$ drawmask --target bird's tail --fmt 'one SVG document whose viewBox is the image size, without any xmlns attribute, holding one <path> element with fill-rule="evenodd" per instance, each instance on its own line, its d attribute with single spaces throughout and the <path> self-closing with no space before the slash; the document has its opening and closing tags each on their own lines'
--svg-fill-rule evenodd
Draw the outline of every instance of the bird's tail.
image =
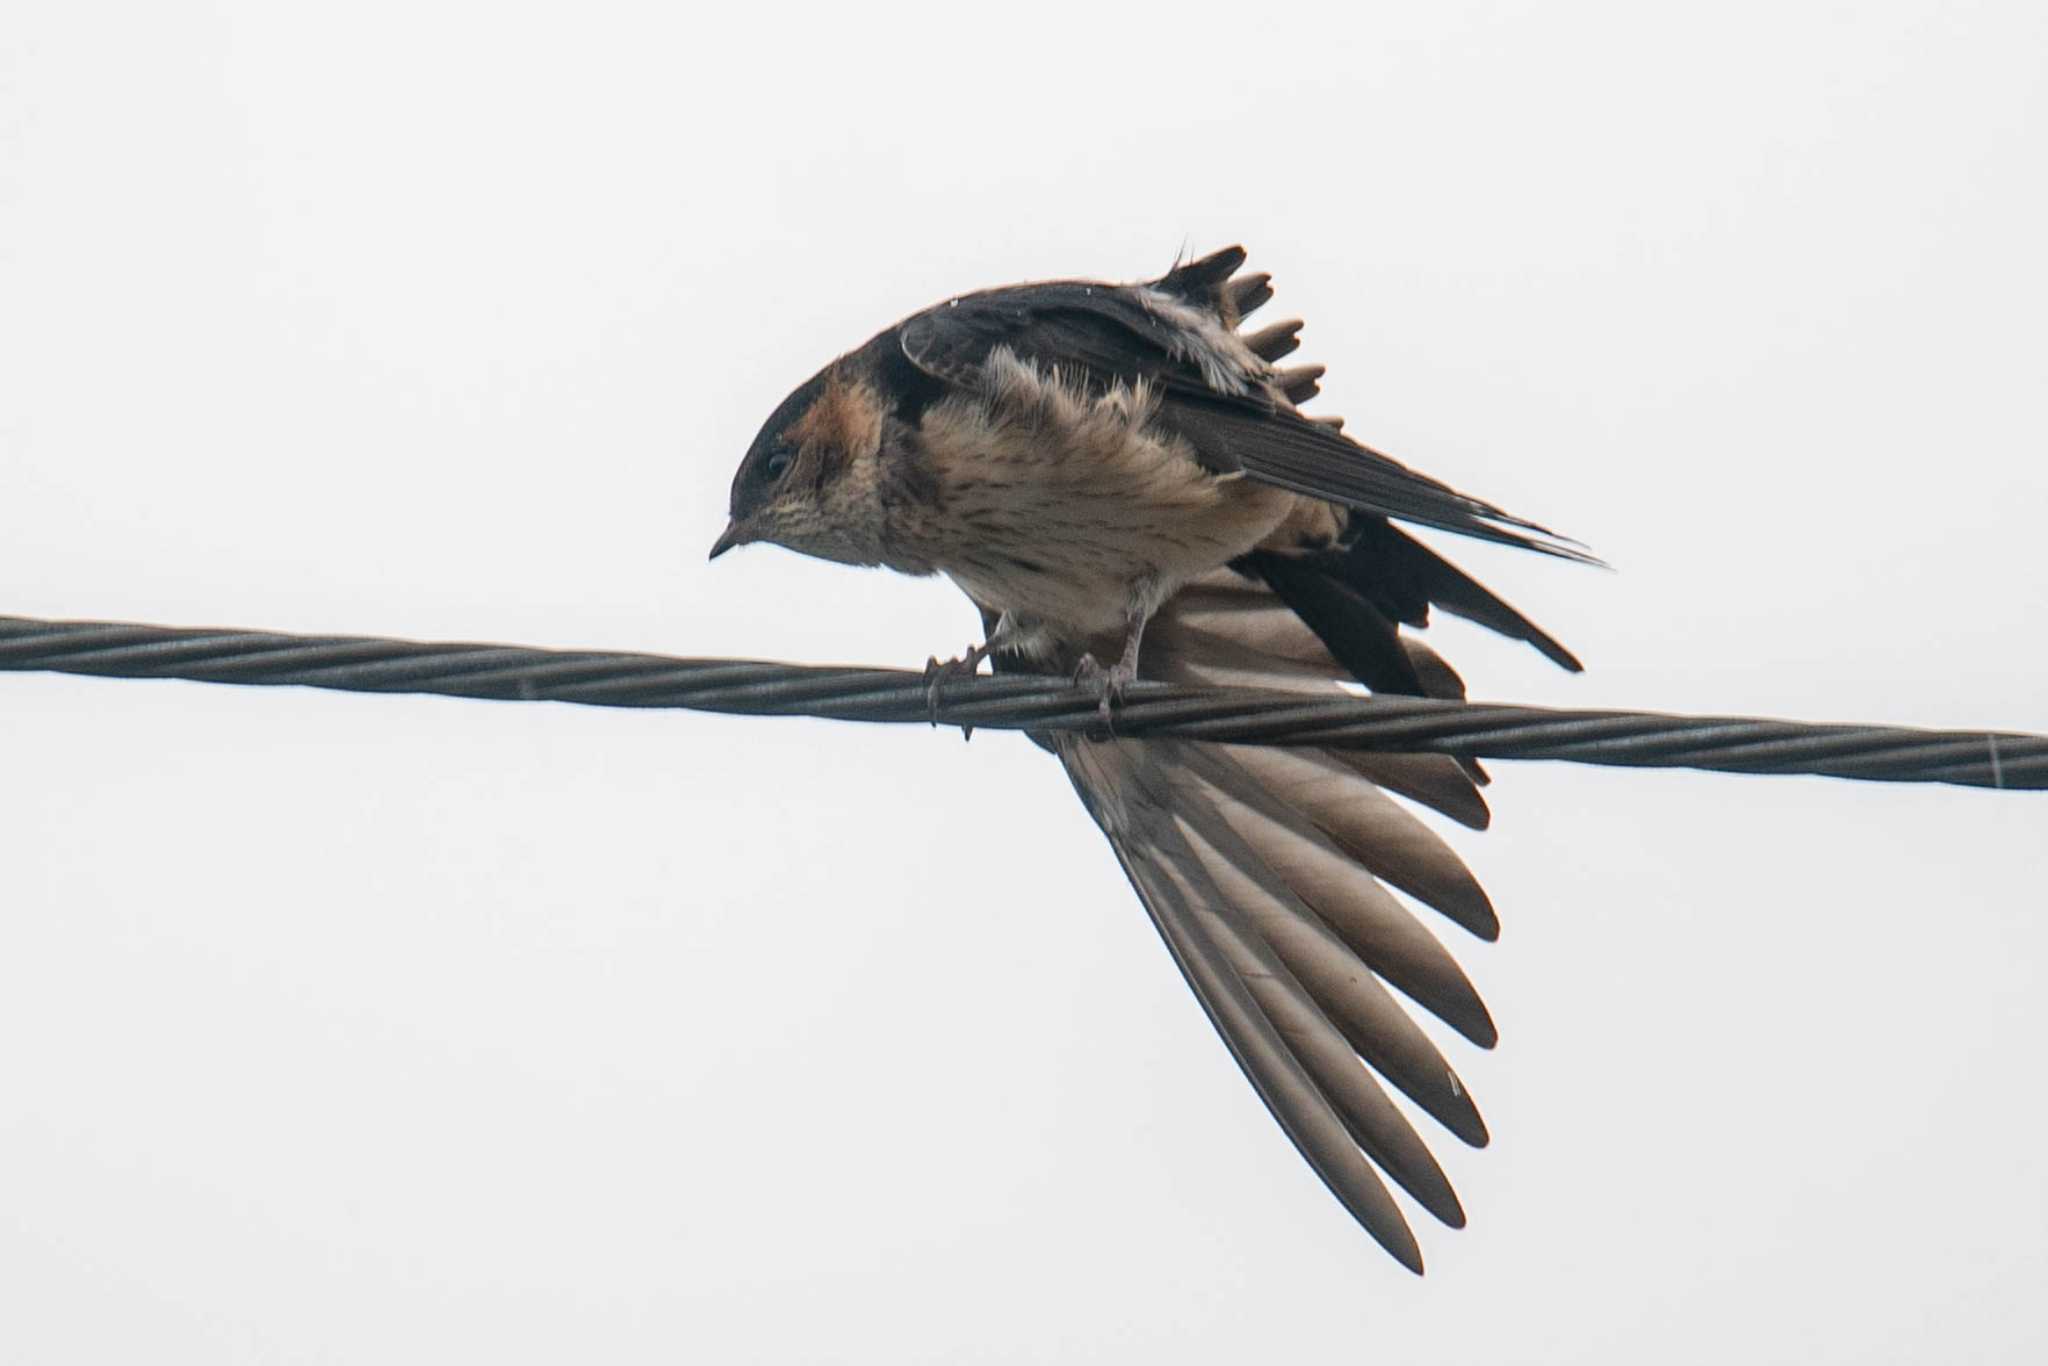
<svg viewBox="0 0 2048 1366">
<path fill-rule="evenodd" d="M 1334 544 L 1300 548 L 1266 547 L 1245 556 L 1236 567 L 1264 581 L 1318 636 L 1338 662 L 1375 692 L 1462 698 L 1464 689 L 1454 678 L 1424 677 L 1397 627 L 1426 627 L 1431 606 L 1476 622 L 1510 638 L 1526 642 L 1565 669 L 1578 673 L 1584 667 L 1568 649 L 1483 585 L 1384 518 L 1353 513 Z"/>
</svg>

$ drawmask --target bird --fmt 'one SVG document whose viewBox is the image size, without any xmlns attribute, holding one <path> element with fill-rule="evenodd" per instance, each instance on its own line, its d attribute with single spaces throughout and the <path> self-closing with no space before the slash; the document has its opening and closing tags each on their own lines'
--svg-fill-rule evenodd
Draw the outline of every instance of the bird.
<svg viewBox="0 0 2048 1366">
<path fill-rule="evenodd" d="M 1415 908 L 1427 907 L 1482 941 L 1498 938 L 1499 917 L 1476 878 L 1414 806 L 1478 830 L 1490 823 L 1481 766 L 1453 757 L 1116 737 L 1112 705 L 1136 680 L 1464 698 L 1462 678 L 1419 638 L 1434 607 L 1526 644 L 1572 673 L 1583 666 L 1559 641 L 1404 529 L 1406 523 L 1598 565 L 1582 544 L 1420 473 L 1351 438 L 1339 417 L 1306 414 L 1324 367 L 1278 365 L 1300 346 L 1301 321 L 1247 327 L 1274 289 L 1234 245 L 1133 284 L 1061 279 L 961 294 L 909 316 L 826 365 L 773 408 L 732 479 L 728 522 L 710 556 L 761 541 L 834 562 L 951 578 L 980 612 L 984 637 L 955 659 L 926 666 L 934 687 L 987 661 L 998 672 L 1065 673 L 1096 686 L 1111 727 L 1030 735 L 1062 763 L 1204 1011 L 1279 1126 L 1356 1222 L 1404 1267 L 1422 1273 L 1421 1248 L 1388 1180 L 1444 1225 L 1463 1228 L 1467 1217 L 1440 1165 L 1387 1087 L 1468 1146 L 1485 1147 L 1489 1132 L 1468 1090 L 1395 993 L 1484 1049 L 1499 1033 L 1467 975 Z"/>
</svg>

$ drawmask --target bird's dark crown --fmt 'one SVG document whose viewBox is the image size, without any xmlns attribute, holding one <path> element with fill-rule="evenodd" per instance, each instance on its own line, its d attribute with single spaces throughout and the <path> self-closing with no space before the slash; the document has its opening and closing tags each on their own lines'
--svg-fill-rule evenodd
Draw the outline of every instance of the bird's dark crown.
<svg viewBox="0 0 2048 1366">
<path fill-rule="evenodd" d="M 784 398 L 765 421 L 742 459 L 732 484 L 730 511 L 736 521 L 752 515 L 772 499 L 789 475 L 802 451 L 802 438 L 796 429 L 821 398 L 833 369 L 829 365 Z"/>
</svg>

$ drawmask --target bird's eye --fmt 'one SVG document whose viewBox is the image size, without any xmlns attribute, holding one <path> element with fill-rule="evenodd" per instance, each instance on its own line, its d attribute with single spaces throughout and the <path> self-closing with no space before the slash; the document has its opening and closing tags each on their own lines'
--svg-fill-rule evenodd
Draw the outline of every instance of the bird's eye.
<svg viewBox="0 0 2048 1366">
<path fill-rule="evenodd" d="M 788 447 L 778 447 L 770 452 L 763 462 L 762 469 L 765 479 L 772 483 L 780 480 L 787 472 L 793 460 L 793 453 Z"/>
</svg>

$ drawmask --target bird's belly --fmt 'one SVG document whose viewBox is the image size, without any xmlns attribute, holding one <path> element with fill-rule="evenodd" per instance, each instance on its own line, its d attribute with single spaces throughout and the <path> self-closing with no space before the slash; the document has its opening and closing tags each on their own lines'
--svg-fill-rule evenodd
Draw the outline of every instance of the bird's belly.
<svg viewBox="0 0 2048 1366">
<path fill-rule="evenodd" d="M 1119 498 L 1098 487 L 1085 499 L 1010 493 L 1001 508 L 980 509 L 971 521 L 980 531 L 939 566 L 978 603 L 1036 623 L 1081 635 L 1121 631 L 1134 610 L 1145 614 L 1185 583 L 1248 552 L 1273 530 L 1293 506 L 1293 495 L 1238 479 L 1221 479 L 1196 471 L 1181 496 L 1161 499 L 1155 487 Z"/>
<path fill-rule="evenodd" d="M 1186 442 L 1151 425 L 1152 399 L 1141 387 L 1092 396 L 1064 385 L 1057 372 L 1041 370 L 998 351 L 991 357 L 985 393 L 941 402 L 925 415 L 922 430 L 939 488 L 929 561 L 985 606 L 1082 635 L 1121 629 L 1134 612 L 1146 614 L 1180 585 L 1250 550 L 1295 508 L 1295 495 L 1204 467 Z"/>
</svg>

